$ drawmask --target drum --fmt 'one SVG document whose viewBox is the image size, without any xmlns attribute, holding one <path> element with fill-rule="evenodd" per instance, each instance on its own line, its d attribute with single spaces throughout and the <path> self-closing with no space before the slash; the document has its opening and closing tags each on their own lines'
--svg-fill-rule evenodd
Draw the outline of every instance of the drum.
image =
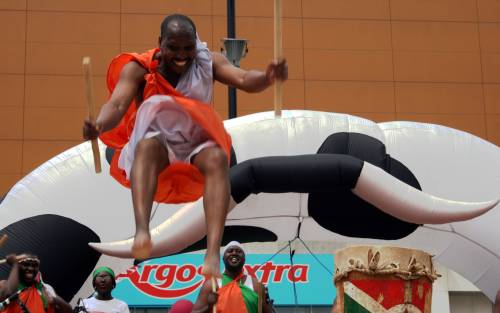
<svg viewBox="0 0 500 313">
<path fill-rule="evenodd" d="M 334 280 L 337 290 L 337 300 L 338 312 L 347 313 L 362 313 L 366 312 L 377 313 L 430 313 L 432 300 L 432 282 L 439 277 L 434 268 L 431 255 L 419 250 L 385 246 L 352 246 L 337 251 L 335 255 L 335 273 Z"/>
</svg>

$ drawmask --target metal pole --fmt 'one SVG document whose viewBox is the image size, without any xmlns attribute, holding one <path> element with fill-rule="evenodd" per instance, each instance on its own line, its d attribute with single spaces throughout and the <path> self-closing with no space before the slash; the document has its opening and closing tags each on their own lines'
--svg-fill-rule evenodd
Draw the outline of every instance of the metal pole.
<svg viewBox="0 0 500 313">
<path fill-rule="evenodd" d="M 274 0 L 274 59 L 277 60 L 282 57 L 282 23 L 281 19 L 282 11 L 282 0 Z M 277 80 L 274 85 L 274 100 L 275 116 L 277 117 L 281 116 L 282 102 L 282 82 L 279 80 Z"/>
<path fill-rule="evenodd" d="M 234 0 L 227 0 L 227 38 L 235 38 L 235 5 Z M 237 117 L 237 101 L 236 96 L 237 98 L 236 89 L 233 87 L 228 87 L 228 114 L 230 119 Z"/>
<path fill-rule="evenodd" d="M 235 5 L 234 0 L 227 0 L 227 30 L 228 38 L 235 38 Z"/>
</svg>

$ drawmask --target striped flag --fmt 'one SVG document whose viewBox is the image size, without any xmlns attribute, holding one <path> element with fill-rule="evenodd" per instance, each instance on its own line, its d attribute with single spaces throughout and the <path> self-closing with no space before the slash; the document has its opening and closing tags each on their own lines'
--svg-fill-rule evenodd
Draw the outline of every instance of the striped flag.
<svg viewBox="0 0 500 313">
<path fill-rule="evenodd" d="M 370 280 L 353 280 L 343 282 L 344 292 L 344 313 L 430 313 L 431 295 L 431 284 L 424 279 L 412 280 L 388 279 L 372 279 Z"/>
</svg>

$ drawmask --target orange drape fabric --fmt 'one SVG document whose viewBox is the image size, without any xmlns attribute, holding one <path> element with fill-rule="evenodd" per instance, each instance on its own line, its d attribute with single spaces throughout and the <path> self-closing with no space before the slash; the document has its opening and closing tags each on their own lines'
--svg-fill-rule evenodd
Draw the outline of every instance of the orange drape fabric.
<svg viewBox="0 0 500 313">
<path fill-rule="evenodd" d="M 52 305 L 49 304 L 47 310 L 44 309 L 43 301 L 36 287 L 34 285 L 25 289 L 20 293 L 19 297 L 26 306 L 30 313 L 54 313 L 55 311 Z M 23 312 L 16 299 L 7 306 L 4 310 L 0 311 L 2 313 L 23 313 Z"/>
<path fill-rule="evenodd" d="M 221 118 L 210 105 L 183 96 L 171 86 L 161 74 L 157 72 L 158 61 L 153 58 L 158 49 L 152 49 L 142 54 L 130 53 L 125 53 L 114 58 L 108 69 L 107 80 L 108 90 L 112 93 L 119 79 L 120 73 L 125 64 L 134 61 L 142 65 L 148 72 L 145 76 L 146 83 L 144 88 L 143 97 L 145 99 L 158 94 L 171 96 L 191 117 L 193 121 L 203 128 L 208 135 L 226 154 L 228 161 L 230 156 L 231 139 L 225 130 Z M 194 201 L 202 196 L 204 187 L 204 177 L 196 167 L 190 164 L 176 163 L 167 167 L 158 177 L 158 186 L 154 201 L 168 203 L 181 203 Z M 110 174 L 119 182 L 126 187 L 130 187 L 130 182 L 126 178 L 125 172 L 118 167 L 118 160 L 122 149 L 128 141 L 133 129 L 138 106 L 134 101 L 129 108 L 117 127 L 101 135 L 100 139 L 107 145 L 115 149 L 115 153 L 111 165 Z"/>
<path fill-rule="evenodd" d="M 231 282 L 221 287 L 218 291 L 218 298 L 216 306 L 217 313 L 236 313 L 234 312 L 243 313 L 247 313 L 247 309 L 244 300 L 239 284 L 239 282 L 243 275 L 242 273 Z"/>
</svg>

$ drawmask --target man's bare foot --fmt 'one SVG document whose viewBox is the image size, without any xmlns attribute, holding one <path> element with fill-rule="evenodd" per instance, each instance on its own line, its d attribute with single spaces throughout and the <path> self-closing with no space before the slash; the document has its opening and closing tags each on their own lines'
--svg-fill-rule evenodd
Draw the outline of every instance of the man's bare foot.
<svg viewBox="0 0 500 313">
<path fill-rule="evenodd" d="M 206 277 L 213 277 L 218 278 L 222 277 L 220 270 L 220 257 L 218 253 L 214 254 L 216 255 L 206 255 L 205 258 L 203 267 L 201 273 Z"/>
<path fill-rule="evenodd" d="M 146 259 L 150 256 L 152 248 L 152 246 L 150 234 L 148 231 L 141 231 L 137 230 L 135 235 L 133 244 L 132 249 L 132 255 L 133 255 L 135 259 Z"/>
</svg>

